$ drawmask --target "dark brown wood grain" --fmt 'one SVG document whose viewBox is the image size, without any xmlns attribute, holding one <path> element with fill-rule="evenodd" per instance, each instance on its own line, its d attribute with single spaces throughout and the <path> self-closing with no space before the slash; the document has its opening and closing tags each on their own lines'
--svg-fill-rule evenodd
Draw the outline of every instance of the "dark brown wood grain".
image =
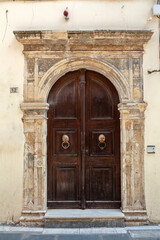
<svg viewBox="0 0 160 240">
<path fill-rule="evenodd" d="M 117 107 L 119 102 L 118 93 L 110 81 L 100 74 L 95 72 L 82 69 L 78 71 L 70 72 L 58 80 L 51 90 L 48 99 L 49 106 L 48 117 L 48 135 L 47 139 L 48 159 L 47 163 L 48 175 L 48 198 L 47 203 L 49 208 L 120 208 L 120 193 L 120 128 L 119 113 Z M 65 150 L 62 145 L 62 136 L 66 134 L 69 138 L 69 147 Z M 101 146 L 98 139 L 100 134 L 105 135 L 105 143 Z"/>
</svg>

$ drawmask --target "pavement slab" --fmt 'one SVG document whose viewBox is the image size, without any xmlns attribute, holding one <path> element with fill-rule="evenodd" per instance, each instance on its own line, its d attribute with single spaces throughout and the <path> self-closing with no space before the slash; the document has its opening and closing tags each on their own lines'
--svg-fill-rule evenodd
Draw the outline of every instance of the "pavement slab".
<svg viewBox="0 0 160 240">
<path fill-rule="evenodd" d="M 31 232 L 42 233 L 44 230 L 44 228 L 38 227 L 32 227 L 16 226 L 0 225 L 0 232 Z"/>
<path fill-rule="evenodd" d="M 58 235 L 57 238 L 57 240 L 102 240 L 101 236 L 99 235 Z"/>
<path fill-rule="evenodd" d="M 130 236 L 127 234 L 108 234 L 106 235 L 102 235 L 102 239 L 105 240 L 131 240 Z"/>
<path fill-rule="evenodd" d="M 99 234 L 101 235 L 94 234 L 90 234 L 84 235 L 86 234 L 70 235 L 59 235 L 44 234 L 28 233 L 17 233 L 13 232 L 15 233 L 0 233 L 0 240 L 131 240 L 131 239 L 128 234 Z"/>
<path fill-rule="evenodd" d="M 31 227 L 9 226 L 4 226 L 0 225 L 0 240 L 160 240 L 160 227 L 159 225 L 155 226 L 142 226 L 136 227 L 114 228 L 78 228 L 74 229 L 68 228 L 69 229 L 63 228 L 65 229 L 56 228 L 52 229 Z"/>
<path fill-rule="evenodd" d="M 137 230 L 131 230 L 133 231 L 129 231 L 129 233 L 132 239 L 137 240 L 145 240 L 143 239 L 148 240 L 154 240 L 152 239 L 156 240 L 160 240 L 160 230 L 155 230 L 157 231 L 153 230 L 145 230 L 141 231 L 139 230 L 135 231 Z"/>
<path fill-rule="evenodd" d="M 0 233 L 0 240 L 57 240 L 57 236 L 55 235 L 46 234 L 46 235 L 41 234 L 27 233 Z"/>
<path fill-rule="evenodd" d="M 33 234 L 31 235 L 26 238 L 20 239 L 23 240 L 57 240 L 57 236 L 55 235 L 45 234 L 47 235 L 37 234 Z"/>
<path fill-rule="evenodd" d="M 0 233 L 0 240 L 19 240 L 26 239 L 24 238 L 25 234 L 23 233 L 13 233 L 15 234 L 11 233 Z"/>
</svg>

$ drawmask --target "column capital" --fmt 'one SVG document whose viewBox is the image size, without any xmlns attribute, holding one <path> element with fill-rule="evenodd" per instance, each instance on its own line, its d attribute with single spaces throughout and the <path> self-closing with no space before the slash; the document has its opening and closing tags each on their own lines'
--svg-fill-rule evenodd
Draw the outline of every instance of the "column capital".
<svg viewBox="0 0 160 240">
<path fill-rule="evenodd" d="M 20 103 L 20 107 L 22 111 L 29 110 L 47 110 L 49 109 L 49 105 L 48 103 L 40 102 L 25 102 L 21 104 Z"/>
<path fill-rule="evenodd" d="M 23 119 L 43 119 L 45 118 L 46 120 L 46 114 L 49 108 L 49 104 L 48 103 L 40 102 L 25 102 L 27 103 L 22 103 L 20 106 L 20 107 L 24 114 Z"/>
<path fill-rule="evenodd" d="M 118 110 L 120 111 L 121 117 L 121 118 L 125 118 L 126 117 L 131 119 L 131 118 L 135 119 L 133 118 L 144 118 L 144 113 L 146 109 L 147 105 L 148 104 L 144 102 L 140 103 L 131 102 L 127 103 L 122 103 L 118 104 Z"/>
</svg>

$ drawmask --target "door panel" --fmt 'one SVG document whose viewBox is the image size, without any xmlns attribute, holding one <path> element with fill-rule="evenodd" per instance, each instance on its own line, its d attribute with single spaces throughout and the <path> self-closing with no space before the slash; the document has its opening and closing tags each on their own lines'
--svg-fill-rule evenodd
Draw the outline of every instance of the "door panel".
<svg viewBox="0 0 160 240">
<path fill-rule="evenodd" d="M 55 180 L 56 184 L 55 199 L 57 201 L 63 201 L 76 200 L 76 184 L 77 186 L 76 179 L 76 173 L 77 169 L 74 167 L 57 167 L 56 170 L 55 175 L 56 179 Z"/>
<path fill-rule="evenodd" d="M 98 78 L 94 77 L 94 78 L 95 79 L 90 81 L 90 85 L 88 90 L 90 98 L 90 119 L 105 119 L 112 118 L 113 114 L 113 110 L 112 108 L 113 104 L 112 103 L 112 99 L 108 90 L 105 85 L 100 82 Z M 88 77 L 92 77 L 90 76 L 88 75 Z"/>
<path fill-rule="evenodd" d="M 117 91 L 108 79 L 96 72 L 84 70 L 70 72 L 58 80 L 51 90 L 48 99 L 49 106 L 48 117 L 48 182 L 48 208 L 111 208 L 120 207 L 120 132 L 119 113 L 117 107 L 119 101 Z"/>
<path fill-rule="evenodd" d="M 100 168 L 102 167 L 92 167 L 94 168 L 90 168 L 91 181 L 90 186 L 90 197 L 91 201 L 103 201 L 101 200 L 108 201 L 112 201 L 113 199 L 113 187 L 112 189 L 113 183 L 113 171 L 112 167 Z"/>
<path fill-rule="evenodd" d="M 54 117 L 56 119 L 76 119 L 77 117 L 77 94 L 76 81 L 70 80 L 67 82 L 59 89 L 58 90 L 56 93 L 55 100 Z"/>
<path fill-rule="evenodd" d="M 112 208 L 120 206 L 120 189 L 116 188 L 119 186 L 120 178 L 120 151 L 119 118 L 119 113 L 117 107 L 119 101 L 117 91 L 109 81 L 104 77 L 95 72 L 87 71 L 86 74 L 86 151 L 87 149 L 86 159 L 86 207 L 91 208 L 101 208 L 102 206 L 106 208 Z M 104 139 L 102 143 L 99 140 L 100 135 L 103 135 Z"/>
<path fill-rule="evenodd" d="M 48 208 L 65 208 L 80 207 L 81 191 L 81 180 L 80 182 L 81 176 L 81 169 L 80 134 L 80 106 L 79 108 L 80 97 L 78 83 L 78 72 L 69 73 L 61 78 L 53 87 L 49 95 L 48 100 L 49 105 L 48 118 L 48 175 Z M 68 138 L 68 141 L 65 140 L 64 136 Z"/>
</svg>

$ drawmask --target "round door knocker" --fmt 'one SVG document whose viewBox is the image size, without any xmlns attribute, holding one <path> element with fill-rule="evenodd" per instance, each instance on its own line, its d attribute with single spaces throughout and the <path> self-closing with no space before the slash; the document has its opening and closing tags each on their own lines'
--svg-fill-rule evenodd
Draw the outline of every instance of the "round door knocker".
<svg viewBox="0 0 160 240">
<path fill-rule="evenodd" d="M 64 149 L 68 149 L 70 146 L 69 140 L 69 136 L 67 135 L 63 135 L 62 138 L 62 148 Z"/>
<path fill-rule="evenodd" d="M 106 148 L 106 144 L 105 140 L 106 140 L 105 136 L 102 134 L 100 134 L 98 138 L 99 141 L 98 146 L 101 150 L 104 150 Z"/>
</svg>

